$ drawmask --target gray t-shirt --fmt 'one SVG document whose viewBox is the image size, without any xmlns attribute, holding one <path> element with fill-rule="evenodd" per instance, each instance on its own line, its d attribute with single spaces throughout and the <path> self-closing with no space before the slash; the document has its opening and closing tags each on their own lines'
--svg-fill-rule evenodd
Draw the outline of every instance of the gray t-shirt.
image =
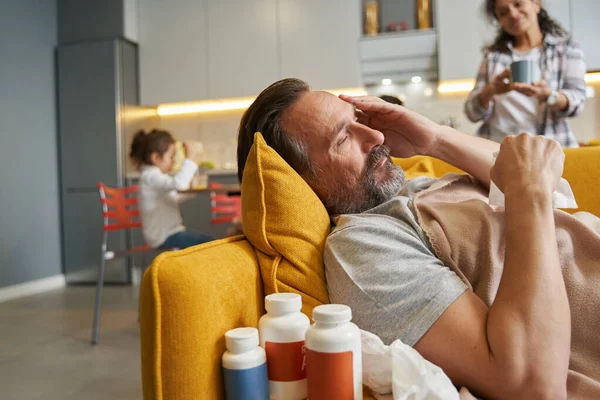
<svg viewBox="0 0 600 400">
<path fill-rule="evenodd" d="M 452 302 L 456 300 L 467 288 L 458 276 L 437 259 L 424 232 L 417 222 L 412 206 L 412 200 L 418 192 L 429 187 L 434 179 L 422 177 L 407 181 L 399 194 L 390 200 L 361 214 L 343 215 L 334 218 L 335 227 L 326 242 L 324 257 L 327 286 L 331 302 L 351 306 L 354 321 L 361 329 L 377 334 L 387 345 L 399 338 L 407 345 L 414 346 Z"/>
</svg>

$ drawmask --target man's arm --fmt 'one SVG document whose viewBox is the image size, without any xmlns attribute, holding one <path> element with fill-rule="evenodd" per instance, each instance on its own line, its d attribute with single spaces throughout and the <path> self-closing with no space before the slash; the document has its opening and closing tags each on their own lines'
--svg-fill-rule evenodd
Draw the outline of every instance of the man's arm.
<svg viewBox="0 0 600 400">
<path fill-rule="evenodd" d="M 489 310 L 472 291 L 467 291 L 449 307 L 414 347 L 425 357 L 442 368 L 455 384 L 469 387 L 474 393 L 488 398 L 527 399 L 565 399 L 570 349 L 570 312 L 557 249 L 551 194 L 562 172 L 563 153 L 557 144 L 541 137 L 534 138 L 526 134 L 505 140 L 492 175 L 506 197 L 506 255 L 503 274 L 496 298 Z"/>
<path fill-rule="evenodd" d="M 445 126 L 440 126 L 438 135 L 438 139 L 435 146 L 428 150 L 426 155 L 437 158 L 450 164 L 468 173 L 476 178 L 489 188 L 490 186 L 490 170 L 493 164 L 493 153 L 499 151 L 500 145 L 495 142 L 482 138 L 465 134 Z"/>
<path fill-rule="evenodd" d="M 493 153 L 498 151 L 499 147 L 497 143 L 485 139 L 464 134 L 448 127 L 442 126 L 406 108 L 388 103 L 374 96 L 353 97 L 340 95 L 341 99 L 355 105 L 360 112 L 359 121 L 374 129 L 381 131 L 385 137 L 385 144 L 390 148 L 392 157 L 410 157 L 416 155 L 428 155 L 442 160 L 462 170 L 475 177 L 488 187 L 490 183 L 489 172 L 493 162 Z"/>
</svg>

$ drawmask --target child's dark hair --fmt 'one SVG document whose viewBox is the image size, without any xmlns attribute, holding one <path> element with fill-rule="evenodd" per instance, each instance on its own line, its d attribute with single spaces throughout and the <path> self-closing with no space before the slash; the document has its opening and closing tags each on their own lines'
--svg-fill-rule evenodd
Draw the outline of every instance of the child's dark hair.
<svg viewBox="0 0 600 400">
<path fill-rule="evenodd" d="M 129 155 L 138 168 L 144 164 L 152 165 L 151 155 L 156 152 L 161 156 L 167 151 L 170 145 L 175 143 L 174 139 L 168 131 L 155 129 L 147 133 L 143 130 L 138 131 L 135 135 L 132 142 Z"/>
</svg>

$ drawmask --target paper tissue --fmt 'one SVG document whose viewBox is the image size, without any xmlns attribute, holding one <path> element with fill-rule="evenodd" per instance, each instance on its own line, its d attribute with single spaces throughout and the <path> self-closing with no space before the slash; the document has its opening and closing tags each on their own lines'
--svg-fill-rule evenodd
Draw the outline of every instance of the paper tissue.
<svg viewBox="0 0 600 400">
<path fill-rule="evenodd" d="M 573 192 L 568 182 L 563 178 L 561 178 L 553 195 L 552 199 L 554 208 L 574 209 L 578 208 Z M 489 204 L 492 206 L 504 206 L 504 195 L 492 181 L 490 185 Z M 493 153 L 494 161 L 495 162 L 498 152 Z"/>
<path fill-rule="evenodd" d="M 361 330 L 363 373 L 363 383 L 373 391 L 373 395 L 379 400 L 459 400 L 459 394 L 451 381 L 440 368 L 426 360 L 414 349 L 398 340 L 394 341 L 390 346 L 386 346 L 379 337 L 371 333 Z"/>
</svg>

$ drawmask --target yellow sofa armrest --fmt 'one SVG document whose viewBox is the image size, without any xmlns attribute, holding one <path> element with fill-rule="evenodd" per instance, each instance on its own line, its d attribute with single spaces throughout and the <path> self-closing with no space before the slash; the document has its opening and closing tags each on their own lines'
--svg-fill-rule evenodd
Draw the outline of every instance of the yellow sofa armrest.
<svg viewBox="0 0 600 400">
<path fill-rule="evenodd" d="M 258 326 L 258 321 L 263 312 L 263 289 L 261 277 L 254 249 L 242 236 L 213 242 L 179 251 L 164 253 L 158 256 L 144 275 L 140 295 L 140 319 L 143 392 L 145 400 L 176 400 L 224 399 L 221 366 L 221 356 L 225 349 L 223 334 L 228 330 L 243 326 Z"/>
<path fill-rule="evenodd" d="M 600 217 L 600 146 L 596 147 L 586 147 L 569 149 L 565 149 L 565 164 L 563 176 L 570 184 L 572 188 L 579 207 L 577 210 L 566 210 L 572 212 L 586 211 Z"/>
</svg>

